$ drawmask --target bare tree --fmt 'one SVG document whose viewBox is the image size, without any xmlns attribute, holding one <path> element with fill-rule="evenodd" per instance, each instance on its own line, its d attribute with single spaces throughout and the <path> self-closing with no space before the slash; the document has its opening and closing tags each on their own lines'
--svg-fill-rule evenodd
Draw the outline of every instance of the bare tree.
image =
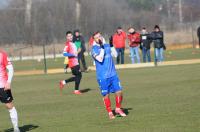
<svg viewBox="0 0 200 132">
<path fill-rule="evenodd" d="M 144 26 L 151 28 L 156 24 L 161 24 L 167 28 L 165 29 L 171 29 L 176 30 L 177 26 L 177 21 L 181 21 L 184 23 L 191 22 L 191 13 L 192 15 L 192 21 L 199 21 L 199 14 L 200 8 L 196 5 L 200 4 L 200 0 L 191 0 L 192 2 L 185 0 L 159 0 L 140 0 L 142 1 L 134 0 L 107 0 L 109 1 L 101 0 L 10 0 L 11 2 L 4 7 L 1 6 L 0 11 L 0 43 L 19 43 L 23 42 L 31 44 L 33 43 L 38 44 L 42 41 L 47 37 L 48 37 L 49 42 L 53 42 L 54 40 L 62 42 L 65 38 L 65 32 L 68 30 L 80 29 L 84 36 L 89 39 L 93 32 L 99 30 L 108 35 L 112 34 L 119 25 L 126 29 L 130 26 L 134 26 L 137 30 Z M 181 14 L 179 12 L 181 8 Z"/>
</svg>

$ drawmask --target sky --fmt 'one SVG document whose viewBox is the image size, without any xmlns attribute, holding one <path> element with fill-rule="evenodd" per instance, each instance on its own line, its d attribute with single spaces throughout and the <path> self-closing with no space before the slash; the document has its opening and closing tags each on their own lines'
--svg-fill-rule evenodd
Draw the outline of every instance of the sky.
<svg viewBox="0 0 200 132">
<path fill-rule="evenodd" d="M 0 0 L 0 9 L 2 9 L 6 7 L 7 6 L 8 6 L 10 0 Z"/>
</svg>

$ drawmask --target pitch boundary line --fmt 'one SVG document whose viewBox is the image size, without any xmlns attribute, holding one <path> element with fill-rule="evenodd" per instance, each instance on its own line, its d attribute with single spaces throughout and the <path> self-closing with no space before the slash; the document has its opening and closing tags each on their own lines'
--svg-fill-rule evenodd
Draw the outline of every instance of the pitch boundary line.
<svg viewBox="0 0 200 132">
<path fill-rule="evenodd" d="M 200 59 L 193 59 L 189 60 L 185 60 L 171 61 L 167 61 L 160 63 L 157 64 L 157 66 L 166 66 L 181 65 L 196 64 L 200 63 Z M 116 69 L 122 69 L 137 68 L 154 67 L 155 67 L 154 63 L 152 61 L 151 63 L 147 63 L 133 64 L 128 64 L 116 65 Z M 29 70 L 27 71 L 16 71 L 15 74 L 16 76 L 29 75 L 37 75 L 44 74 L 44 71 L 42 70 Z M 49 69 L 47 70 L 47 74 L 51 74 L 64 73 L 64 69 L 62 68 L 57 68 L 53 69 Z M 96 70 L 95 66 L 90 66 L 88 67 L 90 71 L 94 71 Z"/>
</svg>

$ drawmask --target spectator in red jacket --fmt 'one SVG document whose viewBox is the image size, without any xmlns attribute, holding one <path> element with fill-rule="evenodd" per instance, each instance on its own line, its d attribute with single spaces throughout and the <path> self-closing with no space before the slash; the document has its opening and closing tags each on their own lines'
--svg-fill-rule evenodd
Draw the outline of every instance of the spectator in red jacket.
<svg viewBox="0 0 200 132">
<path fill-rule="evenodd" d="M 93 44 L 94 40 L 93 36 L 91 36 L 89 40 L 89 48 L 90 50 Z"/>
<path fill-rule="evenodd" d="M 89 53 L 91 56 L 91 51 L 94 41 L 93 35 L 92 35 L 89 40 L 88 45 L 89 49 Z M 95 65 L 95 61 L 93 59 L 93 65 Z"/>
<path fill-rule="evenodd" d="M 113 36 L 112 39 L 114 40 L 112 40 L 114 47 L 115 47 L 118 54 L 117 58 L 118 59 L 116 60 L 118 65 L 120 62 L 120 58 L 121 60 L 121 64 L 124 64 L 124 54 L 125 46 L 126 38 L 126 34 L 122 29 L 121 27 L 118 27 L 116 32 Z"/>
<path fill-rule="evenodd" d="M 141 41 L 140 38 L 140 34 L 138 32 L 137 33 L 133 27 L 130 27 L 128 30 L 129 34 L 128 35 L 129 43 L 131 58 L 132 64 L 136 63 L 135 62 L 135 56 L 137 60 L 137 63 L 140 63 L 139 49 L 140 41 Z"/>
</svg>

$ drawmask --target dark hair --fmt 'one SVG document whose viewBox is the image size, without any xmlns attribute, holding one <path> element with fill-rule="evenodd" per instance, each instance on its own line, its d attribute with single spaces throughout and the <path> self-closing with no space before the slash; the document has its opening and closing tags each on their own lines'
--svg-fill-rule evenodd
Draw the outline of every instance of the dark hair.
<svg viewBox="0 0 200 132">
<path fill-rule="evenodd" d="M 146 28 L 144 27 L 141 29 L 146 30 Z"/>
<path fill-rule="evenodd" d="M 93 33 L 93 39 L 96 34 L 101 33 L 100 31 L 99 31 L 97 31 Z"/>
<path fill-rule="evenodd" d="M 74 33 L 78 32 L 79 33 L 81 32 L 79 31 L 81 30 L 78 29 L 74 30 Z"/>
<path fill-rule="evenodd" d="M 157 25 L 155 25 L 154 28 L 155 30 L 156 28 L 159 29 L 161 28 Z"/>
<path fill-rule="evenodd" d="M 122 29 L 122 27 L 120 26 L 116 29 Z"/>
<path fill-rule="evenodd" d="M 72 32 L 71 31 L 67 31 L 66 33 L 66 37 L 68 34 L 72 34 Z"/>
</svg>

